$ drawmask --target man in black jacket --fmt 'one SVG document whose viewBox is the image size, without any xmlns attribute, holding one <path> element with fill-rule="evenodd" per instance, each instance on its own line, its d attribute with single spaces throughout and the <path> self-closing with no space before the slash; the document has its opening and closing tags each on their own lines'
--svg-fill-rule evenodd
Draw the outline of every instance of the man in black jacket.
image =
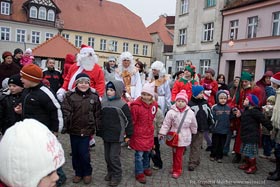
<svg viewBox="0 0 280 187">
<path fill-rule="evenodd" d="M 56 93 L 58 89 L 62 86 L 63 82 L 62 76 L 60 72 L 56 70 L 55 69 L 55 60 L 50 58 L 48 58 L 46 64 L 47 66 L 47 70 L 43 71 L 43 79 L 47 79 L 50 83 L 50 87 L 53 92 Z"/>
</svg>

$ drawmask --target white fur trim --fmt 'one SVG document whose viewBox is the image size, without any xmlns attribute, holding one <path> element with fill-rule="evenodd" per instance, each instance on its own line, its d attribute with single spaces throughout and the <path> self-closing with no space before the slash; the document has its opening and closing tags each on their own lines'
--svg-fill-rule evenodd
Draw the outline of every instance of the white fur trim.
<svg viewBox="0 0 280 187">
<path fill-rule="evenodd" d="M 71 91 L 73 90 L 74 86 L 73 87 L 75 80 L 76 76 L 84 70 L 82 69 L 84 68 L 80 67 L 79 68 L 74 74 L 71 78 L 68 85 L 68 90 Z"/>
<path fill-rule="evenodd" d="M 280 85 L 280 80 L 274 79 L 276 78 L 271 77 L 270 81 L 278 85 Z"/>
</svg>

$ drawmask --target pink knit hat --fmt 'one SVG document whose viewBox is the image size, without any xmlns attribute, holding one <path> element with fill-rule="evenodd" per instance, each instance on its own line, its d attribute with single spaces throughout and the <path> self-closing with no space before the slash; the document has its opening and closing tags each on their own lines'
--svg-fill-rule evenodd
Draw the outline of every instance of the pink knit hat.
<svg viewBox="0 0 280 187">
<path fill-rule="evenodd" d="M 177 99 L 181 99 L 184 100 L 187 104 L 188 102 L 188 97 L 185 90 L 181 90 L 176 96 L 175 101 L 179 100 Z"/>
<path fill-rule="evenodd" d="M 154 83 L 145 83 L 142 89 L 141 93 L 144 92 L 149 94 L 153 96 L 153 98 L 155 93 L 154 92 L 155 87 Z"/>
</svg>

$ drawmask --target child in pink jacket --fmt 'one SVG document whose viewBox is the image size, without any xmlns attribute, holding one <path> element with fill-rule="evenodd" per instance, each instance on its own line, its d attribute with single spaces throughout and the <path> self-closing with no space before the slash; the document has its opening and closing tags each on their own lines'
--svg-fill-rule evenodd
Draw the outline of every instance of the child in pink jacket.
<svg viewBox="0 0 280 187">
<path fill-rule="evenodd" d="M 173 155 L 173 160 L 172 177 L 176 179 L 179 178 L 182 173 L 183 159 L 183 154 L 186 147 L 190 145 L 192 137 L 192 134 L 196 134 L 197 132 L 197 123 L 196 118 L 194 113 L 187 104 L 188 102 L 188 97 L 185 90 L 181 90 L 177 95 L 175 101 L 177 102 L 173 105 L 172 105 L 165 118 L 162 126 L 159 133 L 159 139 L 162 139 L 169 131 L 173 132 L 177 132 L 177 130 L 185 112 L 187 112 L 186 116 L 183 123 L 180 131 L 178 135 L 179 135 L 179 141 L 178 146 L 176 146 L 172 147 Z"/>
</svg>

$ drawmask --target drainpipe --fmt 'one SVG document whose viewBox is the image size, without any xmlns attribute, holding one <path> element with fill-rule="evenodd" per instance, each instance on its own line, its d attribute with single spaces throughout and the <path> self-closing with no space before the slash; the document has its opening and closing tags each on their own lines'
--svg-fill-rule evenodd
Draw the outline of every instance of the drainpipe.
<svg viewBox="0 0 280 187">
<path fill-rule="evenodd" d="M 224 19 L 223 12 L 221 9 L 222 21 L 221 26 L 221 30 L 220 45 L 219 53 L 218 56 L 219 54 L 218 63 L 218 71 L 217 75 L 221 73 L 219 72 L 220 70 L 220 64 L 222 53 L 221 54 L 222 44 L 223 31 Z"/>
</svg>

